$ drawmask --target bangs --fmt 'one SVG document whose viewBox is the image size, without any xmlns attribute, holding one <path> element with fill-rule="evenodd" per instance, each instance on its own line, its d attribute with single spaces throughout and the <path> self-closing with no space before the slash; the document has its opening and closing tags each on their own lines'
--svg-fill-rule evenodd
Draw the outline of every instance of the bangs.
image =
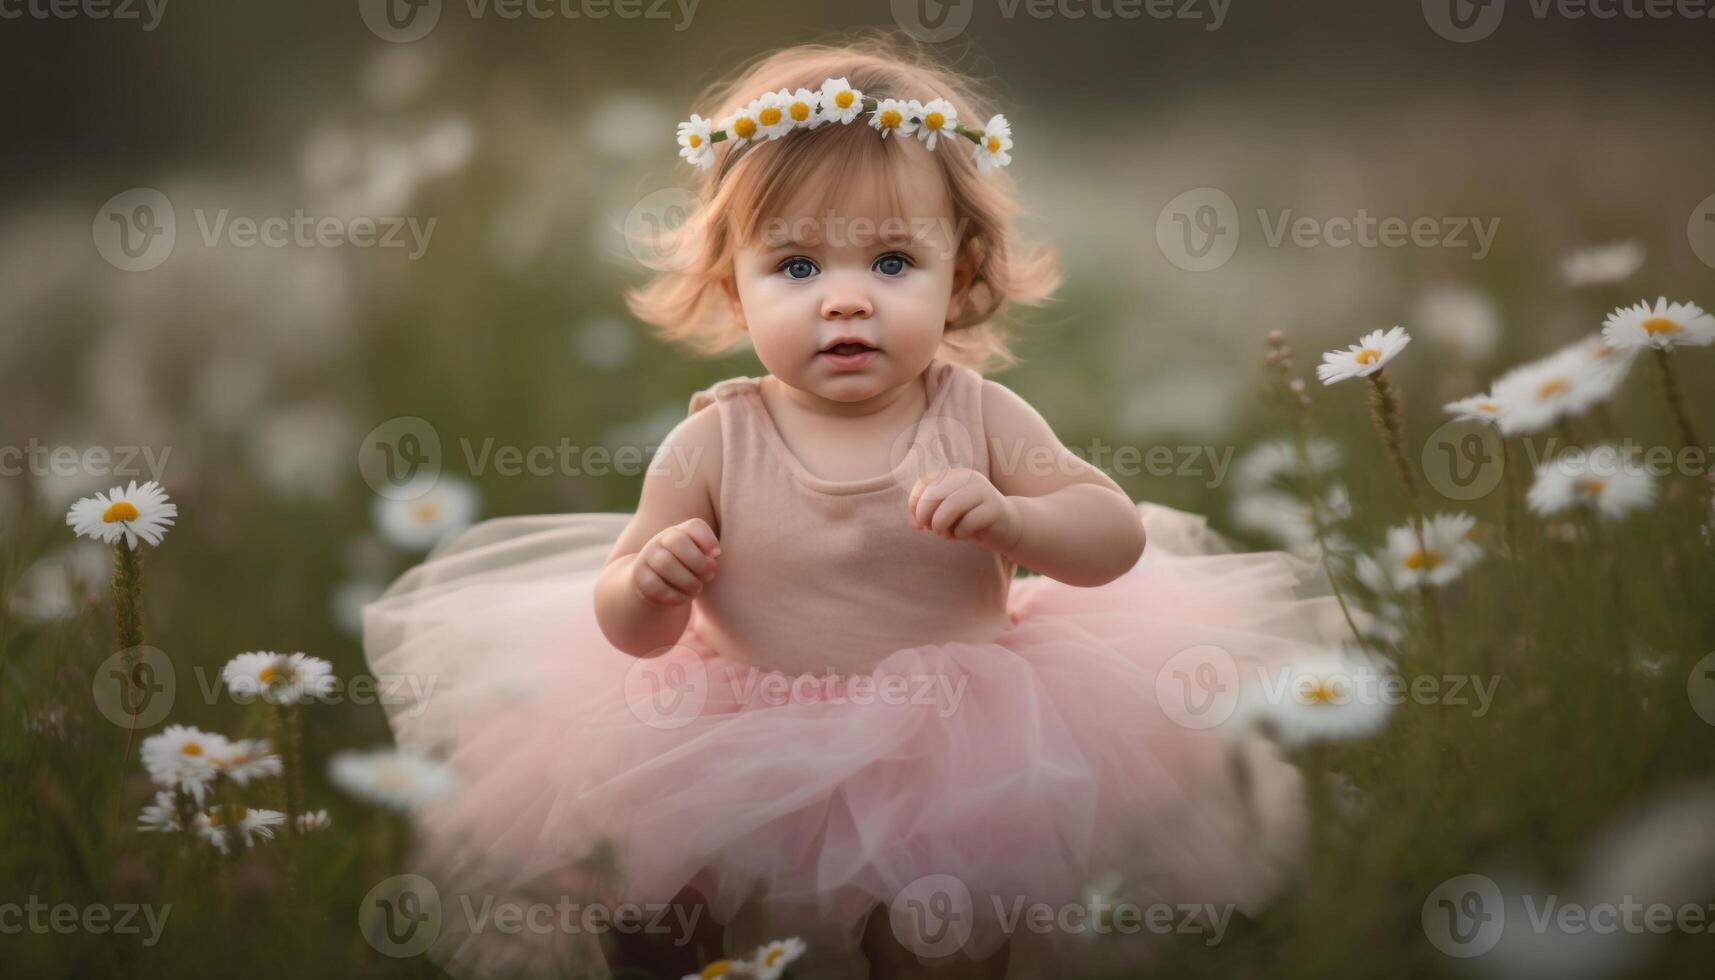
<svg viewBox="0 0 1715 980">
<path fill-rule="evenodd" d="M 901 221 L 907 218 L 898 164 L 907 149 L 900 144 L 911 137 L 884 139 L 868 124 L 831 124 L 770 143 L 747 145 L 731 156 L 726 213 L 735 241 L 750 242 L 778 220 L 806 216 L 816 220 L 825 216 L 858 217 L 841 213 L 838 202 L 857 196 L 880 202 L 882 213 L 860 217 Z"/>
</svg>

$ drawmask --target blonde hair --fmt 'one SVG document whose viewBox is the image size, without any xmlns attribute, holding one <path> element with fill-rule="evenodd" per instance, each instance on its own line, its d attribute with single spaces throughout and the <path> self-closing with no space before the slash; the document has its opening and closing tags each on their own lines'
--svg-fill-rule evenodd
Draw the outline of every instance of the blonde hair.
<svg viewBox="0 0 1715 980">
<path fill-rule="evenodd" d="M 678 258 L 644 285 L 626 294 L 630 310 L 664 337 L 706 355 L 725 352 L 742 340 L 744 328 L 725 289 L 736 248 L 785 205 L 793 191 L 818 178 L 830 197 L 854 175 L 879 175 L 903 148 L 861 121 L 796 132 L 775 142 L 725 146 L 714 166 L 698 170 L 695 208 L 664 252 Z M 1012 179 L 999 169 L 979 173 L 966 139 L 949 135 L 932 155 L 939 164 L 951 198 L 966 300 L 961 316 L 947 322 L 940 355 L 980 371 L 1019 362 L 1007 344 L 1009 331 L 998 318 L 1010 305 L 1041 305 L 1060 282 L 1054 254 L 1043 247 L 1022 248 L 1011 226 L 1018 210 Z M 708 89 L 696 102 L 717 125 L 750 100 L 775 90 L 818 89 L 826 78 L 843 78 L 868 96 L 949 100 L 963 124 L 981 127 L 994 110 L 988 99 L 965 78 L 933 60 L 920 46 L 880 33 L 837 44 L 800 45 L 768 54 Z"/>
</svg>

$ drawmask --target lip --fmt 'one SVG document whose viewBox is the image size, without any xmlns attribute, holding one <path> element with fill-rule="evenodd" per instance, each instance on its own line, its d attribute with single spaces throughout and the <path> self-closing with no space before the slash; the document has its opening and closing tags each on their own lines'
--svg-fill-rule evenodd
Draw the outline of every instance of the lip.
<svg viewBox="0 0 1715 980">
<path fill-rule="evenodd" d="M 837 370 L 858 370 L 865 366 L 879 354 L 879 350 L 872 349 L 854 354 L 835 354 L 823 352 L 818 355 Z"/>
<path fill-rule="evenodd" d="M 830 340 L 821 348 L 820 352 L 825 353 L 831 348 L 846 343 L 861 344 L 868 347 L 875 348 L 878 346 L 862 337 L 853 335 L 842 335 Z"/>
</svg>

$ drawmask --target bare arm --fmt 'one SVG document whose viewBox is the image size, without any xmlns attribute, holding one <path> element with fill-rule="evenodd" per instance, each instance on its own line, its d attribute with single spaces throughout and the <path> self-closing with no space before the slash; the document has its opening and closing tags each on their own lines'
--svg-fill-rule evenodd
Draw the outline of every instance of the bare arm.
<svg viewBox="0 0 1715 980">
<path fill-rule="evenodd" d="M 596 584 L 594 602 L 598 624 L 611 644 L 632 656 L 653 657 L 677 644 L 690 620 L 693 598 L 714 575 L 719 553 L 717 509 L 714 502 L 714 488 L 719 486 L 720 440 L 718 408 L 710 405 L 685 420 L 667 436 L 648 469 L 635 515 L 619 537 Z"/>
<path fill-rule="evenodd" d="M 1111 581 L 1132 568 L 1144 552 L 1146 537 L 1135 503 L 1106 473 L 1068 450 L 1037 411 L 1013 391 L 994 381 L 985 381 L 983 399 L 984 422 L 990 449 L 990 480 L 1015 508 L 1019 519 L 1014 543 L 1000 552 L 1022 566 L 1068 584 L 1090 588 Z"/>
</svg>

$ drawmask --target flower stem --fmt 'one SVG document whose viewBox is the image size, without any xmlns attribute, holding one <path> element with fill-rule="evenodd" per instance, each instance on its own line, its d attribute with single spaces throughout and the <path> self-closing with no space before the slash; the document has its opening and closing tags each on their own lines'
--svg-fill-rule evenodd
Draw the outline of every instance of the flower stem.
<svg viewBox="0 0 1715 980">
<path fill-rule="evenodd" d="M 301 720 L 299 706 L 294 703 L 275 704 L 275 718 L 283 767 L 282 784 L 285 791 L 285 807 L 287 818 L 285 837 L 299 834 L 298 819 L 304 807 Z"/>
<path fill-rule="evenodd" d="M 1689 448 L 1700 446 L 1682 399 L 1668 350 L 1657 348 L 1654 352 L 1662 377 L 1663 391 L 1673 415 L 1684 447 Z"/>
<path fill-rule="evenodd" d="M 1428 549 L 1423 527 L 1422 511 L 1410 463 L 1405 454 L 1406 436 L 1404 427 L 1402 397 L 1383 369 L 1369 376 L 1368 401 L 1372 421 L 1381 437 L 1385 449 L 1403 488 L 1409 523 L 1420 551 L 1427 555 Z M 1434 648 L 1439 658 L 1445 659 L 1445 640 L 1437 597 L 1433 588 L 1425 583 L 1418 590 Z"/>
</svg>

